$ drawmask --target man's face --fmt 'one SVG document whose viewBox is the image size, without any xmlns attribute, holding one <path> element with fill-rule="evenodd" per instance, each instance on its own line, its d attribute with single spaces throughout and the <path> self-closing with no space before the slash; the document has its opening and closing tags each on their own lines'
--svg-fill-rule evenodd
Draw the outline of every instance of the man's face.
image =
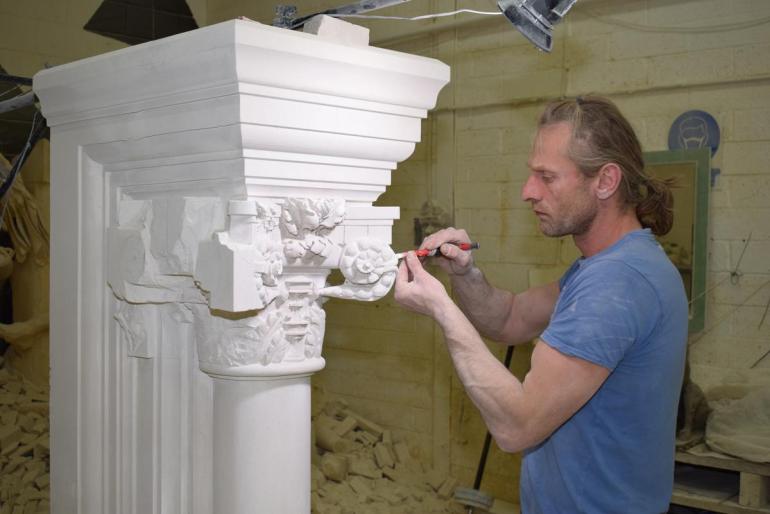
<svg viewBox="0 0 770 514">
<path fill-rule="evenodd" d="M 522 199 L 531 203 L 534 211 L 539 220 L 539 228 L 547 236 L 581 235 L 589 229 L 598 212 L 598 200 L 594 195 L 592 189 L 593 179 L 586 178 L 568 156 L 568 146 L 572 129 L 566 122 L 543 127 L 537 134 L 528 165 L 531 171 L 522 189 Z"/>
</svg>

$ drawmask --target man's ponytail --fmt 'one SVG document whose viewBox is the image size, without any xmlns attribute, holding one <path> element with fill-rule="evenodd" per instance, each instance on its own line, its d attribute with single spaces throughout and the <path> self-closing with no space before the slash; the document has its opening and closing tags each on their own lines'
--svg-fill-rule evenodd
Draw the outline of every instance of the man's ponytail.
<svg viewBox="0 0 770 514">
<path fill-rule="evenodd" d="M 671 188 L 675 179 L 670 179 L 662 180 L 651 176 L 642 187 L 645 191 L 641 194 L 642 198 L 636 206 L 636 214 L 643 227 L 648 228 L 656 235 L 664 235 L 670 231 L 673 224 L 673 197 Z"/>
</svg>

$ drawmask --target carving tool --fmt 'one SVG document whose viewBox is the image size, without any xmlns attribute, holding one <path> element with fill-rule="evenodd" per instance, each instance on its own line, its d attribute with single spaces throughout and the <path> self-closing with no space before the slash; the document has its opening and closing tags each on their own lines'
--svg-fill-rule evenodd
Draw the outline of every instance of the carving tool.
<svg viewBox="0 0 770 514">
<path fill-rule="evenodd" d="M 439 248 L 431 249 L 421 249 L 415 250 L 415 254 L 419 257 L 432 257 L 437 255 L 441 256 L 440 246 Z M 452 244 L 465 251 L 468 251 L 479 248 L 479 242 L 472 242 L 470 243 L 447 243 Z M 397 260 L 404 258 L 408 252 L 403 252 L 395 255 Z"/>
</svg>

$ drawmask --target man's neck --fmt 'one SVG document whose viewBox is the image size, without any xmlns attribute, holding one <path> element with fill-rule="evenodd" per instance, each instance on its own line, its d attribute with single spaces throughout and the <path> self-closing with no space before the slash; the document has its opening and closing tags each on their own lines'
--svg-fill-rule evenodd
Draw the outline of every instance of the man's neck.
<svg viewBox="0 0 770 514">
<path fill-rule="evenodd" d="M 602 251 L 612 245 L 630 232 L 642 228 L 634 210 L 629 208 L 626 212 L 620 213 L 616 211 L 612 213 L 604 211 L 599 214 L 592 224 L 588 231 L 583 234 L 572 236 L 575 244 L 581 252 L 584 257 L 590 257 Z"/>
</svg>

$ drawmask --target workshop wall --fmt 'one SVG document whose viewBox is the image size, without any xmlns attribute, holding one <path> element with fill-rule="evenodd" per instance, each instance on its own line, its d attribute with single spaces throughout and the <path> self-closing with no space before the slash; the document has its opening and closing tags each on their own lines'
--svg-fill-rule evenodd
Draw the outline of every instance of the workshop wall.
<svg viewBox="0 0 770 514">
<path fill-rule="evenodd" d="M 520 190 L 527 173 L 526 162 L 537 117 L 547 99 L 593 93 L 612 97 L 631 121 L 646 150 L 666 150 L 668 129 L 679 114 L 692 109 L 706 110 L 716 118 L 722 131 L 722 144 L 711 165 L 722 170 L 711 190 L 706 328 L 690 337 L 692 376 L 706 391 L 720 384 L 768 381 L 770 318 L 762 321 L 770 296 L 769 176 L 765 164 L 770 156 L 770 4 L 761 0 L 719 1 L 671 0 L 582 0 L 556 30 L 552 54 L 538 52 L 505 21 L 497 17 L 411 22 L 352 20 L 370 27 L 374 45 L 438 58 L 452 66 L 452 82 L 440 95 L 438 108 L 424 124 L 423 138 L 414 155 L 393 174 L 393 183 L 378 204 L 401 206 L 402 217 L 394 228 L 394 248 L 402 250 L 413 246 L 413 220 L 427 199 L 451 212 L 456 226 L 466 228 L 482 245 L 475 258 L 492 282 L 517 291 L 557 275 L 578 255 L 570 239 L 549 239 L 540 235 L 528 205 L 520 201 Z M 424 318 L 401 311 L 390 299 L 369 305 L 327 303 L 326 369 L 315 377 L 315 385 L 329 396 L 345 399 L 363 412 L 411 438 L 436 467 L 452 473 L 465 485 L 471 485 L 485 429 L 452 372 L 440 334 Z M 518 458 L 493 451 L 482 487 L 500 499 L 517 500 Z M 493 1 L 415 1 L 380 13 L 409 16 L 466 7 L 494 11 Z M 530 353 L 524 349 L 514 359 L 518 375 L 524 374 Z M 301 14 L 338 4 L 332 2 L 299 3 Z M 742 27 L 731 31 L 708 31 L 702 27 L 734 25 Z M 252 13 L 254 18 L 267 23 L 273 14 Z M 214 2 L 210 2 L 209 17 L 220 18 Z M 680 27 L 663 33 L 645 27 Z M 233 2 L 220 12 L 236 13 Z M 729 279 L 746 247 L 736 276 Z"/>
<path fill-rule="evenodd" d="M 47 66 L 58 65 L 124 47 L 125 44 L 82 30 L 84 26 L 100 4 L 101 0 L 37 0 L 33 1 L 0 1 L 0 64 L 11 74 L 29 77 Z"/>
<path fill-rule="evenodd" d="M 690 338 L 693 378 L 706 389 L 725 383 L 770 381 L 770 316 L 764 320 L 770 292 L 770 174 L 770 32 L 767 23 L 743 24 L 770 17 L 770 3 L 763 0 L 625 0 L 581 0 L 557 30 L 552 54 L 539 53 L 501 17 L 463 17 L 421 22 L 368 21 L 374 45 L 438 58 L 452 66 L 452 83 L 442 92 L 437 109 L 423 125 L 423 139 L 412 157 L 393 173 L 393 183 L 378 204 L 401 206 L 401 220 L 395 224 L 393 247 L 402 250 L 413 246 L 413 223 L 426 199 L 444 208 L 482 244 L 475 258 L 493 283 L 516 291 L 557 274 L 577 255 L 571 241 L 540 236 L 534 217 L 519 197 L 536 118 L 547 99 L 591 93 L 611 96 L 631 120 L 646 150 L 665 150 L 668 130 L 674 119 L 685 110 L 700 109 L 712 113 L 722 128 L 722 145 L 712 165 L 722 170 L 711 192 L 706 329 Z M 315 376 L 316 402 L 344 398 L 353 409 L 406 437 L 435 468 L 456 475 L 463 485 L 471 485 L 485 428 L 454 376 L 441 336 L 430 321 L 396 307 L 391 297 L 371 304 L 327 302 L 326 369 Z M 123 47 L 122 43 L 82 30 L 100 0 L 0 0 L 0 62 L 10 74 L 30 76 L 47 64 L 56 65 Z M 198 0 L 188 2 L 200 26 L 241 15 L 269 24 L 274 3 L 239 0 Z M 482 487 L 500 499 L 517 500 L 518 458 L 493 450 Z M 494 11 L 493 1 L 415 0 L 381 13 L 415 15 L 467 7 Z M 295 2 L 303 13 L 347 3 L 314 0 Z M 525 372 L 530 350 L 518 350 L 514 366 L 519 377 Z M 738 31 L 694 32 L 705 26 L 744 24 Z M 674 32 L 639 31 L 634 25 L 691 29 Z"/>
<path fill-rule="evenodd" d="M 8 73 L 21 76 L 30 77 L 45 67 L 58 65 L 111 51 L 128 46 L 121 42 L 82 29 L 100 6 L 103 0 L 1 0 L 0 5 L 0 63 Z M 207 17 L 206 0 L 186 0 L 199 26 L 205 26 Z"/>
</svg>

